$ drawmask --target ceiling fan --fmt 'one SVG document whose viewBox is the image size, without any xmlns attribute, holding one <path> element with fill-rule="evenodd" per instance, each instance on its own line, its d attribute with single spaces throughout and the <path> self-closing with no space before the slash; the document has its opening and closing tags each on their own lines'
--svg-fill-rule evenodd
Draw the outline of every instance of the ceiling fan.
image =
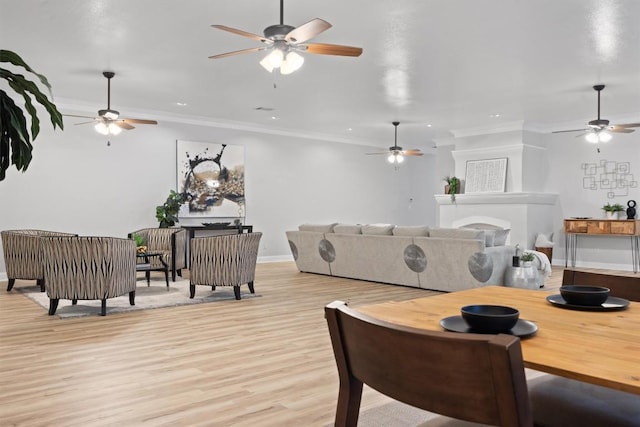
<svg viewBox="0 0 640 427">
<path fill-rule="evenodd" d="M 611 138 L 611 132 L 616 133 L 630 133 L 634 132 L 633 127 L 640 127 L 640 123 L 610 125 L 608 119 L 601 119 L 600 114 L 600 93 L 605 87 L 604 83 L 599 85 L 594 85 L 593 89 L 597 91 L 598 96 L 597 111 L 597 119 L 588 122 L 588 127 L 583 129 L 579 129 L 556 131 L 551 133 L 580 132 L 586 132 L 586 134 L 577 135 L 580 136 L 585 135 L 586 140 L 593 143 L 604 142 L 608 142 Z"/>
<path fill-rule="evenodd" d="M 401 122 L 396 121 L 392 122 L 395 129 L 395 137 L 393 146 L 389 147 L 388 151 L 384 151 L 371 153 L 365 153 L 369 155 L 374 155 L 383 154 L 388 155 L 387 159 L 389 163 L 398 164 L 404 162 L 404 156 L 422 156 L 423 154 L 420 149 L 409 149 L 405 150 L 397 144 L 397 134 L 398 126 Z"/>
<path fill-rule="evenodd" d="M 111 109 L 110 102 L 110 84 L 111 80 L 115 75 L 115 73 L 110 71 L 105 71 L 101 74 L 107 79 L 107 87 L 108 91 L 107 96 L 107 108 L 99 110 L 97 117 L 65 114 L 65 116 L 72 117 L 89 118 L 94 120 L 75 124 L 79 125 L 91 123 L 95 123 L 95 129 L 100 133 L 106 135 L 110 134 L 115 135 L 119 134 L 123 129 L 128 130 L 135 129 L 131 124 L 149 124 L 156 125 L 158 121 L 152 120 L 126 118 L 120 118 L 118 111 Z"/>
<path fill-rule="evenodd" d="M 260 36 L 252 33 L 222 25 L 211 25 L 215 28 L 262 42 L 264 46 L 246 49 L 210 56 L 209 59 L 218 59 L 234 55 L 269 50 L 270 52 L 260 63 L 267 71 L 271 72 L 278 68 L 281 74 L 290 74 L 302 66 L 304 59 L 298 52 L 304 52 L 314 54 L 346 56 L 359 57 L 364 49 L 358 47 L 321 43 L 305 43 L 330 28 L 331 24 L 321 19 L 316 18 L 296 28 L 292 26 L 283 24 L 283 8 L 284 0 L 280 0 L 280 23 L 269 26 L 263 30 L 264 36 Z"/>
</svg>

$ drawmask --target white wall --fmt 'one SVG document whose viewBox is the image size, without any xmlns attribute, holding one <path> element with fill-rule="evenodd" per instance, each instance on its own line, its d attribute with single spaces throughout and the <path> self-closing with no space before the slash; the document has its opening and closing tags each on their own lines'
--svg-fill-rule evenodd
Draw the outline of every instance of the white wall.
<svg viewBox="0 0 640 427">
<path fill-rule="evenodd" d="M 599 163 L 603 160 L 621 162 L 629 162 L 634 179 L 640 179 L 640 132 L 629 134 L 615 134 L 609 143 L 596 145 L 585 142 L 584 138 L 571 134 L 551 134 L 548 146 L 549 172 L 547 183 L 547 190 L 557 192 L 559 196 L 559 202 L 554 218 L 554 230 L 559 238 L 555 251 L 564 252 L 563 219 L 578 216 L 583 217 L 604 218 L 604 213 L 600 208 L 607 203 L 619 203 L 626 207 L 628 200 L 640 201 L 640 191 L 638 187 L 628 189 L 628 195 L 617 195 L 612 198 L 607 198 L 607 190 L 592 190 L 583 188 L 584 173 L 581 167 L 582 163 Z M 626 237 L 585 236 L 579 238 L 576 265 L 587 267 L 632 270 L 630 240 Z M 615 193 L 623 193 L 623 189 L 616 189 Z"/>
<path fill-rule="evenodd" d="M 263 260 L 288 258 L 290 254 L 285 232 L 304 222 L 383 222 L 403 224 L 435 224 L 435 209 L 430 199 L 436 182 L 434 156 L 413 157 L 397 170 L 388 164 L 384 156 L 365 156 L 371 147 L 214 127 L 208 123 L 198 125 L 162 120 L 158 126 L 140 126 L 110 139 L 111 147 L 106 146 L 107 138 L 96 133 L 91 125 L 77 126 L 67 119 L 65 131 L 53 131 L 46 123 L 34 144 L 33 161 L 25 174 L 18 173 L 13 166 L 0 184 L 0 230 L 30 228 L 73 232 L 83 235 L 126 236 L 128 232 L 143 227 L 156 227 L 155 207 L 164 202 L 170 189 L 176 189 L 176 140 L 185 140 L 244 145 L 245 149 L 246 184 L 246 223 L 254 225 L 254 230 L 263 232 L 259 256 Z M 0 259 L 0 278 L 5 277 L 4 259 Z"/>
</svg>

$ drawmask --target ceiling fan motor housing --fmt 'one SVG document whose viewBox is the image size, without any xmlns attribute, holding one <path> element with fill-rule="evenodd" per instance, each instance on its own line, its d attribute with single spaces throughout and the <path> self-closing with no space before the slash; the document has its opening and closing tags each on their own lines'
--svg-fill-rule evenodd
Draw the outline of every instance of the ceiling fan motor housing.
<svg viewBox="0 0 640 427">
<path fill-rule="evenodd" d="M 115 110 L 111 109 L 102 109 L 98 111 L 98 116 L 106 118 L 110 120 L 114 120 L 118 118 L 119 116 L 119 112 Z"/>
<path fill-rule="evenodd" d="M 295 27 L 287 25 L 272 25 L 264 29 L 264 35 L 267 39 L 274 40 L 283 40 L 287 34 L 295 29 Z M 294 42 L 296 40 L 291 40 Z"/>
<path fill-rule="evenodd" d="M 588 121 L 589 126 L 597 128 L 603 128 L 608 126 L 609 124 L 609 120 L 605 119 L 597 119 L 589 122 Z"/>
</svg>

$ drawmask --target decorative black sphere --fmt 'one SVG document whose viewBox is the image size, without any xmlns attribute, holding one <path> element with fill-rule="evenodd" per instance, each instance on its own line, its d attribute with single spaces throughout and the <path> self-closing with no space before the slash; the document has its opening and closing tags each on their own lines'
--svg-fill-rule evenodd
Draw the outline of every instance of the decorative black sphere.
<svg viewBox="0 0 640 427">
<path fill-rule="evenodd" d="M 636 214 L 636 210 L 635 208 L 636 204 L 635 200 L 630 200 L 626 203 L 628 207 L 626 211 L 627 215 L 627 219 L 635 219 Z"/>
</svg>

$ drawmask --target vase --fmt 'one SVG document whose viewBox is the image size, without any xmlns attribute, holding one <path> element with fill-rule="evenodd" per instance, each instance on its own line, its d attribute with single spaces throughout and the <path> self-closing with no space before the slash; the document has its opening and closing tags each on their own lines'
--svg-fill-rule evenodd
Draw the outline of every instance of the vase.
<svg viewBox="0 0 640 427">
<path fill-rule="evenodd" d="M 605 212 L 606 216 L 606 219 L 617 219 L 618 214 L 616 213 L 618 212 L 607 211 Z"/>
<path fill-rule="evenodd" d="M 449 194 L 450 190 L 450 186 L 448 183 L 446 186 L 445 184 L 444 190 L 444 194 Z"/>
<path fill-rule="evenodd" d="M 505 286 L 510 287 L 514 287 L 528 289 L 538 289 L 542 287 L 543 283 L 536 267 L 534 266 L 532 261 L 523 261 L 519 267 L 509 267 L 505 275 Z"/>
</svg>

